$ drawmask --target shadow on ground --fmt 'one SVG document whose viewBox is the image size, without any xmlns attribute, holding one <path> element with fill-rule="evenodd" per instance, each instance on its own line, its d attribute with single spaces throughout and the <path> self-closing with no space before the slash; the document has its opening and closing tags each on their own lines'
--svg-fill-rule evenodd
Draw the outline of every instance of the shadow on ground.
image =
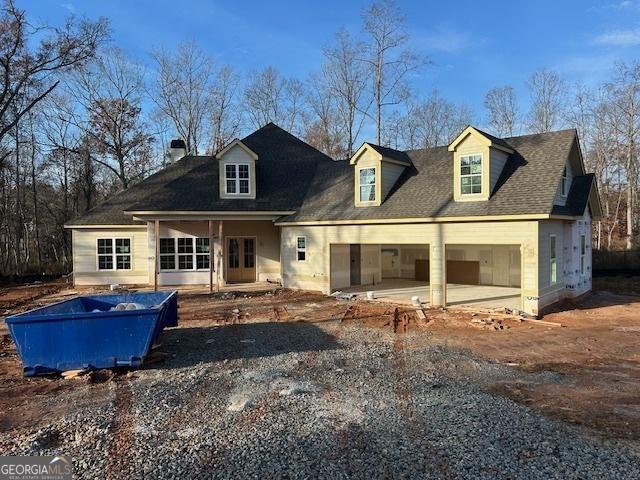
<svg viewBox="0 0 640 480">
<path fill-rule="evenodd" d="M 158 349 L 166 358 L 161 364 L 150 366 L 150 368 L 181 368 L 203 362 L 213 362 L 246 358 L 258 358 L 298 352 L 333 350 L 341 348 L 340 343 L 332 336 L 313 324 L 303 321 L 279 323 L 275 322 L 240 324 L 206 327 L 190 327 L 165 330 L 160 339 L 161 345 Z"/>
</svg>

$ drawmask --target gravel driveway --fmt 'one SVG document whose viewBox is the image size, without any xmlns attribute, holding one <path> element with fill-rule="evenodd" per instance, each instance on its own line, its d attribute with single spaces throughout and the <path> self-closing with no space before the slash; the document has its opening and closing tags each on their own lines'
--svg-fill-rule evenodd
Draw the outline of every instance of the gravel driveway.
<svg viewBox="0 0 640 480">
<path fill-rule="evenodd" d="M 503 380 L 527 382 L 542 374 L 553 382 L 553 373 L 527 373 L 507 366 L 479 360 L 466 353 L 430 344 L 428 332 L 397 335 L 377 329 L 326 322 L 259 323 L 216 327 L 183 327 L 166 331 L 162 338 L 167 360 L 147 369 L 123 375 L 97 385 L 75 379 L 76 386 L 50 399 L 52 406 L 66 405 L 65 414 L 52 416 L 43 429 L 0 434 L 0 452 L 7 454 L 71 454 L 78 478 L 454 478 L 565 479 L 640 478 L 640 449 L 637 442 L 605 439 L 590 431 L 551 420 L 530 409 L 490 392 L 490 386 Z"/>
</svg>

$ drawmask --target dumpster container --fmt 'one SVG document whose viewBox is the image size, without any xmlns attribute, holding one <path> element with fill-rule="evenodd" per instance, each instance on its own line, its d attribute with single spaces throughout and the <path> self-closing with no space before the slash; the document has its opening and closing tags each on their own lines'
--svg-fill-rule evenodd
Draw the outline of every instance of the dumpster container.
<svg viewBox="0 0 640 480">
<path fill-rule="evenodd" d="M 54 373 L 68 370 L 110 368 L 121 366 L 139 367 L 165 327 L 177 326 L 177 291 L 147 292 L 81 296 L 12 316 L 5 319 L 22 361 L 24 374 L 28 376 Z M 120 303 L 136 303 L 138 308 L 130 310 L 114 310 Z"/>
</svg>

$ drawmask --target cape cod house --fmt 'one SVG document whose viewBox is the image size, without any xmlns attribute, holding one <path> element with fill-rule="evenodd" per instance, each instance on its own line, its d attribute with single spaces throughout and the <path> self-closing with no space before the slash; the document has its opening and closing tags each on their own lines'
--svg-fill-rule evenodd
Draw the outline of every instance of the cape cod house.
<svg viewBox="0 0 640 480">
<path fill-rule="evenodd" d="M 349 160 L 335 161 L 272 123 L 243 138 L 235 140 L 214 156 L 185 155 L 182 141 L 172 143 L 173 163 L 65 226 L 72 231 L 74 280 L 77 285 L 97 284 L 208 285 L 213 289 L 228 283 L 275 281 L 286 287 L 321 291 L 328 294 L 337 290 L 370 290 L 405 296 L 418 292 L 434 306 L 456 303 L 513 302 L 512 306 L 532 314 L 564 297 L 575 297 L 591 290 L 591 222 L 602 214 L 593 174 L 586 173 L 575 129 L 501 139 L 469 126 L 448 146 L 402 152 L 365 142 Z"/>
</svg>

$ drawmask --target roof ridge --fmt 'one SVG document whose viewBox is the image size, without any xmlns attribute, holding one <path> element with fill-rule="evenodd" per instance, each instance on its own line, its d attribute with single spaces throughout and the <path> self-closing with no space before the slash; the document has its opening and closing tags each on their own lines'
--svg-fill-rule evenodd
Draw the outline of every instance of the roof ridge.
<svg viewBox="0 0 640 480">
<path fill-rule="evenodd" d="M 334 161 L 334 159 L 325 153 L 314 147 L 304 140 L 285 129 L 281 127 L 273 122 L 270 122 L 239 140 L 245 144 L 245 140 L 256 135 L 256 134 L 261 133 L 268 128 L 274 128 L 290 137 L 309 148 L 310 148 L 317 152 L 330 161 Z"/>
</svg>

